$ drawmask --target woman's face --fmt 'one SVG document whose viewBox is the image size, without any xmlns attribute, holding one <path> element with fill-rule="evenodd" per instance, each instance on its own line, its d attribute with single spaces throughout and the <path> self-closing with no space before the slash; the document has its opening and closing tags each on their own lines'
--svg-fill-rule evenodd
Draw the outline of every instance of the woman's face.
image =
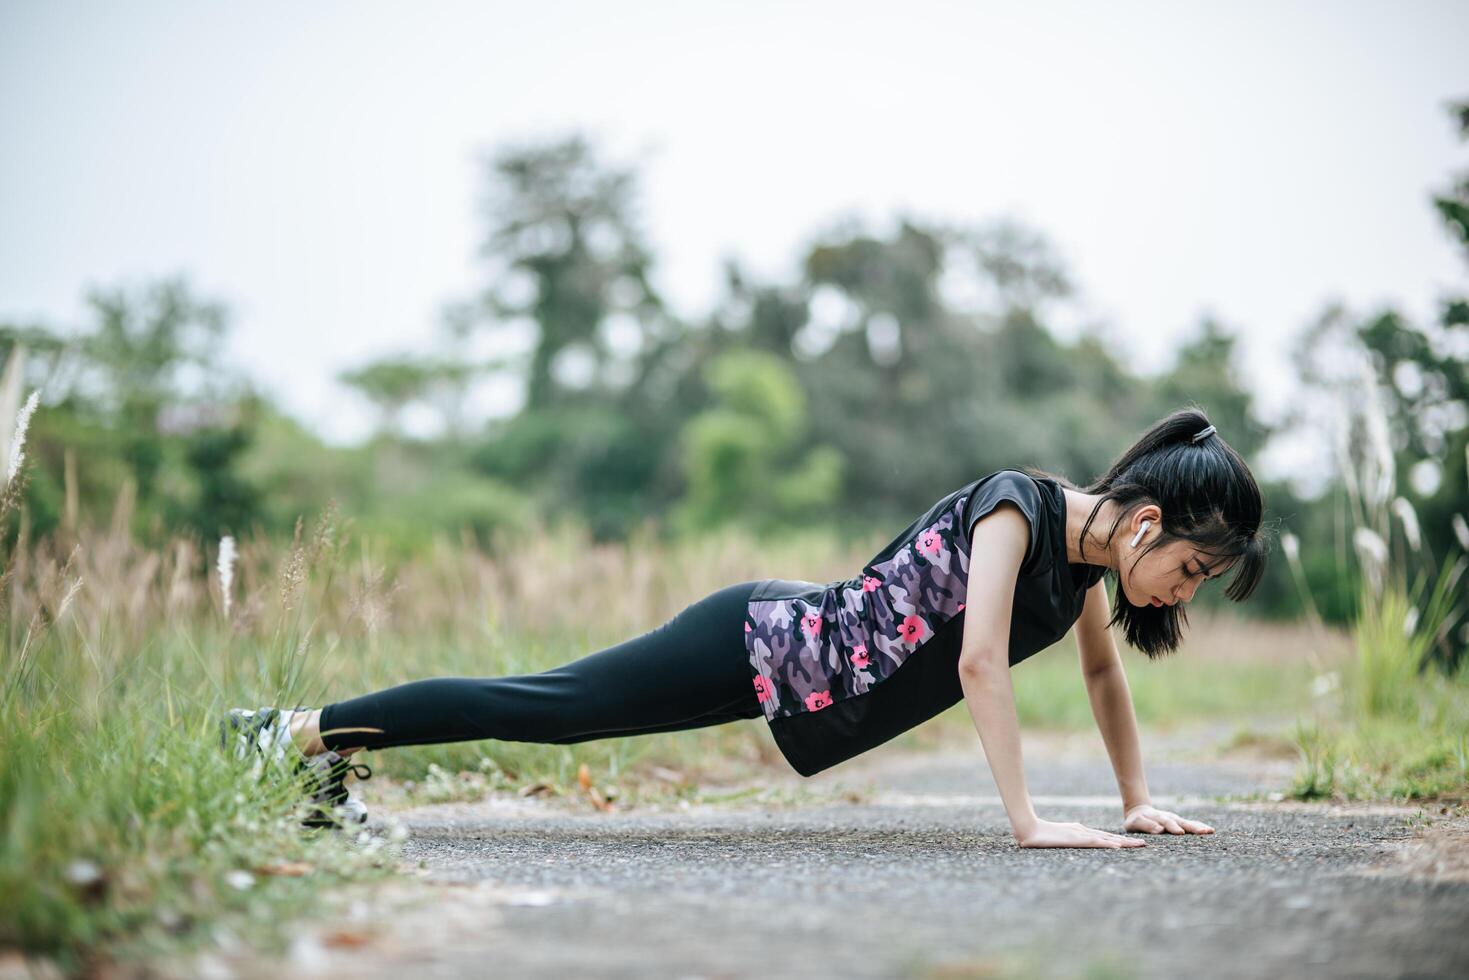
<svg viewBox="0 0 1469 980">
<path fill-rule="evenodd" d="M 1150 505 L 1139 510 L 1128 524 L 1126 537 L 1119 533 L 1121 579 L 1125 596 L 1134 606 L 1170 605 L 1191 600 L 1201 583 L 1224 572 L 1224 563 L 1200 551 L 1198 546 L 1188 540 L 1176 540 L 1154 548 L 1142 557 L 1138 557 L 1160 533 L 1159 508 Z M 1130 544 L 1145 520 L 1149 525 L 1135 548 Z M 1209 568 L 1209 562 L 1213 562 L 1219 567 Z"/>
</svg>

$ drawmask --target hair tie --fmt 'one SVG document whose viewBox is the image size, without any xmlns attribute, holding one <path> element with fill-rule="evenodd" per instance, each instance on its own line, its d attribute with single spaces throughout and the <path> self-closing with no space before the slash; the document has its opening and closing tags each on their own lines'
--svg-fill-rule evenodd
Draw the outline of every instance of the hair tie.
<svg viewBox="0 0 1469 980">
<path fill-rule="evenodd" d="M 1211 424 L 1199 432 L 1192 437 L 1191 442 L 1197 444 L 1210 435 L 1216 433 L 1215 425 Z"/>
</svg>

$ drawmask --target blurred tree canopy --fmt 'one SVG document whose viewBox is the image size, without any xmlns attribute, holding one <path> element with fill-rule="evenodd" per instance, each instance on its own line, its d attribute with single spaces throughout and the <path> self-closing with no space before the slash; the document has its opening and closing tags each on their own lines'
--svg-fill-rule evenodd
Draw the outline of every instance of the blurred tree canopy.
<svg viewBox="0 0 1469 980">
<path fill-rule="evenodd" d="M 87 322 L 65 331 L 36 324 L 0 324 L 0 354 L 23 349 L 24 387 L 44 389 L 27 517 L 41 534 L 79 519 L 104 522 L 123 501 L 138 534 L 288 533 L 296 517 L 335 498 L 361 529 L 402 552 L 420 549 L 438 533 L 490 536 L 535 520 L 581 522 L 599 539 L 619 538 L 645 524 L 672 536 L 737 524 L 764 536 L 812 525 L 867 539 L 903 525 L 940 496 L 992 469 L 1035 463 L 1084 485 L 1154 420 L 1186 403 L 1200 406 L 1246 458 L 1254 458 L 1273 433 L 1257 419 L 1230 329 L 1203 318 L 1161 375 L 1136 375 L 1125 352 L 1099 324 L 1064 337 L 1052 325 L 1074 296 L 1069 274 L 1042 233 L 1010 220 L 949 226 L 902 215 L 880 229 L 847 219 L 815 234 L 788 278 L 764 280 L 728 260 L 722 297 L 707 314 L 686 318 L 669 309 L 655 287 L 656 256 L 641 228 L 637 168 L 607 160 L 582 136 L 503 148 L 484 159 L 482 288 L 443 307 L 438 349 L 398 352 L 349 367 L 337 379 L 376 408 L 377 435 L 361 447 L 329 448 L 227 369 L 220 355 L 229 313 L 175 278 L 138 292 L 93 290 Z M 1440 499 L 1421 500 L 1435 529 L 1466 508 L 1463 349 L 1443 340 L 1469 323 L 1469 299 L 1446 296 L 1437 330 L 1419 330 L 1391 311 L 1372 317 L 1359 332 L 1399 396 L 1394 408 L 1405 450 L 1441 461 Z M 1333 518 L 1282 486 L 1266 485 L 1269 508 L 1332 556 Z M 1285 569 L 1275 562 L 1255 609 L 1286 616 L 1300 604 Z M 468 407 L 492 383 L 522 393 L 514 411 L 476 422 Z M 1465 242 L 1469 179 L 1434 202 L 1445 222 Z M 438 435 L 409 435 L 408 412 L 438 420 Z"/>
<path fill-rule="evenodd" d="M 1370 353 L 1375 368 L 1386 391 L 1399 467 L 1397 483 L 1415 498 L 1423 528 L 1430 541 L 1453 542 L 1452 516 L 1469 513 L 1469 470 L 1466 466 L 1466 451 L 1469 447 L 1469 296 L 1469 290 L 1463 286 L 1438 298 L 1438 322 L 1419 326 L 1395 309 L 1380 310 L 1356 325 L 1356 334 Z M 1468 168 L 1457 175 L 1449 187 L 1431 199 L 1447 233 L 1469 263 L 1469 172 Z M 1462 140 L 1469 140 L 1469 100 L 1450 106 Z M 1432 489 L 1414 491 L 1412 467 L 1422 467 L 1417 478 Z"/>
<path fill-rule="evenodd" d="M 188 525 L 210 535 L 248 527 L 259 515 L 259 490 L 238 475 L 237 462 L 253 438 L 254 400 L 245 381 L 229 375 L 220 364 L 220 344 L 228 326 L 225 307 L 196 296 L 186 281 L 173 277 L 132 292 L 125 289 L 91 289 L 85 299 L 94 322 L 89 330 L 68 338 L 40 326 L 0 325 L 0 351 L 19 366 L 21 386 L 42 389 L 47 394 L 31 435 L 33 458 L 38 461 L 28 497 L 28 515 L 37 533 L 48 533 L 75 509 L 105 513 L 120 496 L 138 509 L 129 516 L 154 532 Z"/>
<path fill-rule="evenodd" d="M 1338 303 L 1329 304 L 1299 340 L 1294 351 L 1297 374 L 1306 390 L 1333 401 L 1339 442 L 1334 451 L 1339 468 L 1353 468 L 1364 450 L 1353 427 L 1361 423 L 1364 378 L 1352 368 L 1360 352 L 1386 415 L 1388 445 L 1375 455 L 1386 456 L 1393 494 L 1401 496 L 1416 512 L 1424 548 L 1419 554 L 1395 545 L 1412 574 L 1429 568 L 1457 549 L 1469 552 L 1469 542 L 1455 531 L 1455 516 L 1469 514 L 1469 473 L 1466 469 L 1469 433 L 1469 290 L 1462 285 L 1439 296 L 1437 321 L 1418 325 L 1399 310 L 1387 306 L 1361 317 Z M 1353 608 L 1359 571 L 1351 544 L 1352 518 L 1345 486 L 1337 479 L 1313 508 L 1297 503 L 1289 508 L 1292 528 L 1302 539 L 1301 558 L 1327 619 L 1345 619 Z M 1454 176 L 1447 188 L 1431 197 L 1432 210 L 1469 262 L 1469 169 Z M 1447 106 L 1462 140 L 1469 139 L 1469 100 Z"/>
<path fill-rule="evenodd" d="M 829 445 L 818 444 L 811 438 L 807 399 L 792 368 L 770 352 L 730 350 L 707 364 L 704 377 L 713 395 L 714 405 L 691 418 L 684 428 L 683 460 L 688 489 L 673 517 L 677 530 L 698 531 L 738 522 L 760 531 L 771 532 L 798 524 L 825 522 L 826 514 L 844 504 L 841 497 L 843 461 L 840 451 Z"/>
</svg>

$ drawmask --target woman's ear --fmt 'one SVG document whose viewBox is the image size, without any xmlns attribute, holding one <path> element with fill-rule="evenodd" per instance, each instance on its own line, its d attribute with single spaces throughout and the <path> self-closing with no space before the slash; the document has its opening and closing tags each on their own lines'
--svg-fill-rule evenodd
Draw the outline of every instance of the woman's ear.
<svg viewBox="0 0 1469 980">
<path fill-rule="evenodd" d="M 1129 522 L 1129 526 L 1132 536 L 1129 543 L 1131 547 L 1137 547 L 1148 532 L 1161 526 L 1161 510 L 1156 504 L 1149 504 L 1137 509 L 1133 514 Z"/>
</svg>

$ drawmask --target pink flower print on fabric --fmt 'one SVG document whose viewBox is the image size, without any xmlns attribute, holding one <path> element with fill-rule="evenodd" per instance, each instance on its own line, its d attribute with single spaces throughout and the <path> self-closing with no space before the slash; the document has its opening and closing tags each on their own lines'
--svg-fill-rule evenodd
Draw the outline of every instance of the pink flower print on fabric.
<svg viewBox="0 0 1469 980">
<path fill-rule="evenodd" d="M 963 611 L 965 607 L 965 603 L 961 602 L 957 607 L 957 611 Z M 748 629 L 748 623 L 747 625 L 747 631 Z"/>
<path fill-rule="evenodd" d="M 922 642 L 928 630 L 928 625 L 922 618 L 916 615 L 907 615 L 898 628 L 901 639 L 908 644 L 917 644 Z"/>
<path fill-rule="evenodd" d="M 748 633 L 752 631 L 752 625 L 747 621 L 744 625 L 744 632 Z"/>
<path fill-rule="evenodd" d="M 773 693 L 771 686 L 771 682 L 763 676 L 756 676 L 754 679 L 754 685 L 757 696 L 757 702 L 762 704 L 770 699 Z"/>
<path fill-rule="evenodd" d="M 840 585 L 801 583 L 786 593 L 749 601 L 745 642 L 753 674 L 765 678 L 756 691 L 769 691 L 760 706 L 768 720 L 801 715 L 868 693 L 887 679 L 942 631 L 944 624 L 964 608 L 969 551 L 960 521 L 968 498 L 956 497 L 947 509 L 917 524 L 914 533 Z"/>
</svg>

